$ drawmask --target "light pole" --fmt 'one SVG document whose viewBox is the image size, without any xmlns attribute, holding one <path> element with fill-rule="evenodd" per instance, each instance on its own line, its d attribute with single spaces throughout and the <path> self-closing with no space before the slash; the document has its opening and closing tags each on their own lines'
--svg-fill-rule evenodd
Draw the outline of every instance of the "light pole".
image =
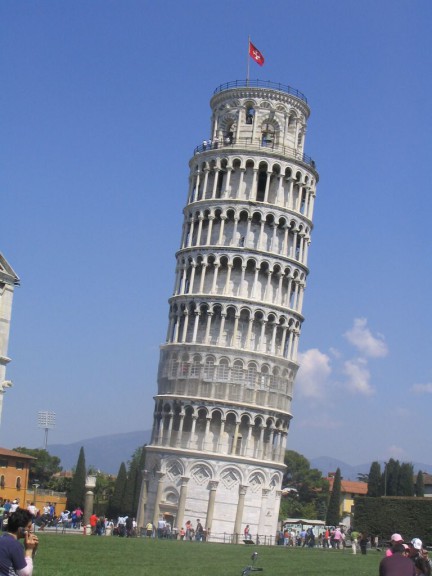
<svg viewBox="0 0 432 576">
<path fill-rule="evenodd" d="M 384 462 L 384 496 L 386 496 L 387 492 L 387 462 Z"/>
<path fill-rule="evenodd" d="M 33 502 L 37 509 L 37 489 L 39 486 L 38 480 L 35 480 L 34 484 L 33 482 L 34 496 L 34 502 Z"/>
<path fill-rule="evenodd" d="M 48 436 L 48 430 L 55 428 L 55 422 L 56 416 L 55 412 L 47 411 L 38 411 L 38 426 L 45 429 L 45 434 L 44 449 L 46 450 L 47 446 Z"/>
</svg>

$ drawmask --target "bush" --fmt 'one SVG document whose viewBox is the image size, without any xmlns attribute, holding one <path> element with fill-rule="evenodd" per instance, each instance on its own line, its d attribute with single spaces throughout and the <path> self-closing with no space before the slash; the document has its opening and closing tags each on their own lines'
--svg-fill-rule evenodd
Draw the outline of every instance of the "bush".
<svg viewBox="0 0 432 576">
<path fill-rule="evenodd" d="M 367 497 L 359 497 L 355 499 L 353 528 L 357 531 L 379 536 L 388 541 L 392 533 L 401 533 L 406 541 L 416 537 L 420 538 L 425 545 L 432 545 L 432 526 L 431 522 L 432 512 L 432 499 L 428 498 L 384 497 L 377 498 Z"/>
</svg>

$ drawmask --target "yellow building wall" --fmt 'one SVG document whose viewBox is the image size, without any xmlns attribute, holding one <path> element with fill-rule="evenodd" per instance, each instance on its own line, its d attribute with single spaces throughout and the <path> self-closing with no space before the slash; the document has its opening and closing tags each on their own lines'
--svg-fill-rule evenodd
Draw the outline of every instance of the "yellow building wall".
<svg viewBox="0 0 432 576">
<path fill-rule="evenodd" d="M 28 488 L 29 468 L 31 460 L 22 459 L 8 455 L 4 455 L 0 454 L 0 497 L 3 501 L 7 499 L 11 501 L 18 499 L 21 508 L 26 508 L 32 501 L 42 513 L 44 506 L 49 503 L 54 504 L 56 516 L 66 509 L 66 494 L 47 490 L 36 490 L 32 487 Z"/>
</svg>

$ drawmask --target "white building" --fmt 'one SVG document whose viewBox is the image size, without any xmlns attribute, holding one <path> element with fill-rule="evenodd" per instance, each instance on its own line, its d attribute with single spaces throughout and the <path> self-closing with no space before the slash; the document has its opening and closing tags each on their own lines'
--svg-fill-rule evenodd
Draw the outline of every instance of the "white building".
<svg viewBox="0 0 432 576">
<path fill-rule="evenodd" d="M 19 278 L 0 252 L 0 423 L 1 421 L 4 394 L 7 388 L 12 385 L 10 381 L 6 380 L 6 367 L 10 360 L 7 354 L 8 350 L 10 327 L 14 289 L 19 283 Z"/>
<path fill-rule="evenodd" d="M 297 369 L 297 350 L 302 320 L 302 304 L 308 271 L 307 260 L 317 179 L 315 164 L 304 152 L 306 125 L 310 112 L 305 96 L 288 86 L 262 81 L 237 81 L 216 88 L 210 103 L 212 114 L 209 136 L 195 150 L 190 163 L 190 175 L 180 248 L 177 253 L 175 286 L 170 302 L 169 323 L 166 340 L 161 349 L 152 439 L 146 450 L 146 467 L 138 513 L 139 525 L 152 521 L 155 525 L 162 516 L 179 529 L 190 519 L 195 527 L 198 517 L 210 534 L 209 539 L 241 539 L 245 525 L 249 524 L 253 538 L 273 539 L 277 528 L 286 441 L 290 422 L 293 385 Z"/>
</svg>

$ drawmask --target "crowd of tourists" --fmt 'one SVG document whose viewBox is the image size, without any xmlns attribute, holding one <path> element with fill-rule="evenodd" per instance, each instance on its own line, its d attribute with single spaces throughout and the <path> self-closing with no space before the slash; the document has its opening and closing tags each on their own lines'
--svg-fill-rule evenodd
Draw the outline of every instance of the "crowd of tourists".
<svg viewBox="0 0 432 576">
<path fill-rule="evenodd" d="M 286 526 L 276 534 L 276 541 L 277 545 L 304 547 L 315 547 L 339 549 L 351 548 L 353 554 L 357 554 L 358 550 L 362 554 L 366 554 L 369 548 L 381 551 L 382 542 L 378 536 L 370 536 L 364 532 L 359 532 L 352 529 L 345 530 L 343 526 L 327 527 L 317 535 L 312 527 L 302 529 L 297 531 Z M 429 558 L 428 551 L 419 538 L 415 538 L 406 543 L 400 534 L 395 533 L 391 537 L 390 545 L 386 552 L 386 559 L 396 553 L 412 560 L 408 567 L 412 567 L 414 561 L 416 564 L 416 576 L 432 576 L 430 570 L 432 562 Z M 390 575 L 385 572 L 379 576 L 410 576 L 408 575 Z"/>
<path fill-rule="evenodd" d="M 170 539 L 179 539 L 183 541 L 200 541 L 202 542 L 206 540 L 208 535 L 208 531 L 204 529 L 200 519 L 197 519 L 195 527 L 191 520 L 186 521 L 185 525 L 180 527 L 180 529 L 171 525 L 169 521 L 168 521 L 163 518 L 159 518 L 157 525 L 155 525 L 150 520 L 145 527 L 145 536 L 149 538 Z"/>
<path fill-rule="evenodd" d="M 311 548 L 316 547 L 340 549 L 344 547 L 347 540 L 352 540 L 350 530 L 345 532 L 344 527 L 339 526 L 333 527 L 328 527 L 316 534 L 313 527 L 303 528 L 300 530 L 291 529 L 286 526 L 282 530 L 277 532 L 276 537 L 277 544 L 286 546 L 303 547 L 307 547 Z M 357 533 L 355 537 L 356 541 L 361 548 L 368 543 L 368 538 L 363 534 Z"/>
</svg>

